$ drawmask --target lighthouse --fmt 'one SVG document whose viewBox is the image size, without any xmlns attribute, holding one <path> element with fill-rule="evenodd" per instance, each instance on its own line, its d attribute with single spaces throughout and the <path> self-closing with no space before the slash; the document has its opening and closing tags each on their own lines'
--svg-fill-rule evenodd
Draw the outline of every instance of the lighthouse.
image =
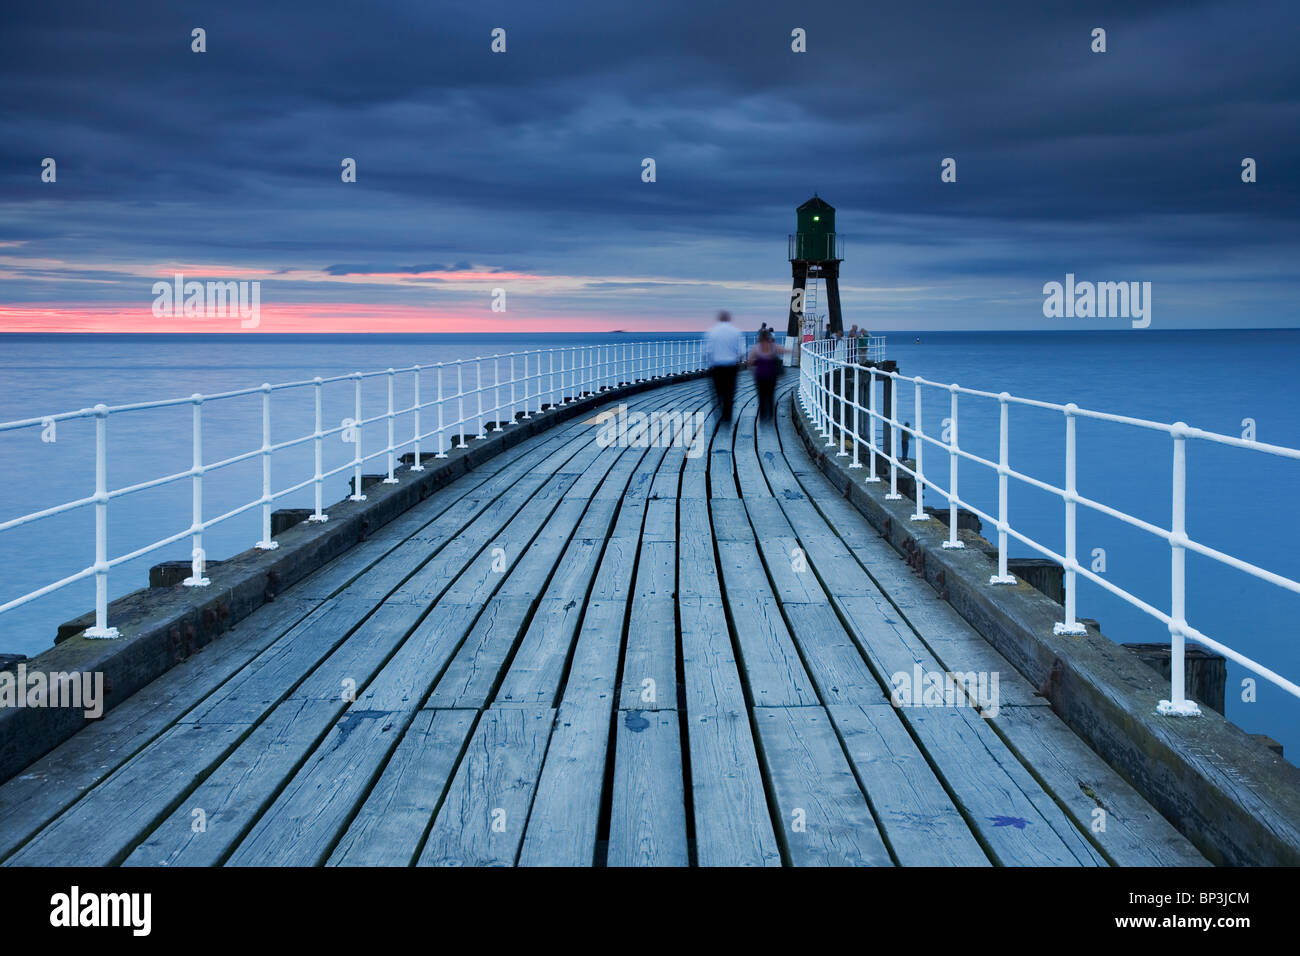
<svg viewBox="0 0 1300 956">
<path fill-rule="evenodd" d="M 818 313 L 819 299 L 823 297 L 831 334 L 842 332 L 843 326 L 838 284 L 839 266 L 843 258 L 843 240 L 836 233 L 834 207 L 815 195 L 797 208 L 797 232 L 788 236 L 788 247 L 793 279 L 787 334 L 789 345 L 799 341 L 807 335 L 816 336 L 821 319 Z M 825 288 L 819 297 L 819 280 Z"/>
</svg>

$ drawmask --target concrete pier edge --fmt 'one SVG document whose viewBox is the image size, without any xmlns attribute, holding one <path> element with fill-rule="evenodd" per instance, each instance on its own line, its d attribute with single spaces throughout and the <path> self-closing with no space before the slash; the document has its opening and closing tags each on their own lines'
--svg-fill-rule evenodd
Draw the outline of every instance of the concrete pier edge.
<svg viewBox="0 0 1300 956">
<path fill-rule="evenodd" d="M 1220 865 L 1300 865 L 1300 770 L 1209 708 L 1196 718 L 1161 717 L 1155 713 L 1156 702 L 1169 696 L 1169 685 L 1127 650 L 1089 625 L 1085 637 L 1055 636 L 1052 624 L 1062 619 L 1063 607 L 1022 581 L 1014 585 L 989 585 L 997 565 L 973 543 L 979 539 L 971 532 L 958 532 L 971 541 L 965 549 L 943 549 L 948 529 L 938 521 L 911 522 L 915 499 L 887 500 L 888 479 L 874 486 L 860 481 L 866 469 L 850 472 L 846 460 L 825 453 L 825 442 L 794 397 L 791 401 L 793 419 L 803 445 L 818 468 L 901 556 L 911 547 L 921 552 L 924 577 L 950 605 L 1035 686 L 1059 716 L 1210 860 Z"/>
<path fill-rule="evenodd" d="M 279 547 L 271 552 L 252 548 L 228 559 L 209 562 L 207 588 L 145 587 L 109 603 L 109 620 L 122 636 L 109 640 L 70 636 L 23 663 L 28 673 L 60 674 L 97 673 L 104 674 L 104 713 L 171 668 L 223 635 L 224 631 L 471 468 L 541 432 L 610 403 L 653 388 L 700 378 L 707 373 L 698 371 L 625 384 L 556 406 L 481 439 L 448 450 L 446 459 L 424 457 L 424 472 L 412 472 L 404 465 L 396 470 L 397 484 L 374 483 L 365 486 L 366 502 L 341 500 L 323 509 L 330 516 L 325 523 L 300 522 L 276 535 Z M 0 708 L 0 784 L 17 774 L 91 722 L 80 708 L 24 706 Z"/>
</svg>

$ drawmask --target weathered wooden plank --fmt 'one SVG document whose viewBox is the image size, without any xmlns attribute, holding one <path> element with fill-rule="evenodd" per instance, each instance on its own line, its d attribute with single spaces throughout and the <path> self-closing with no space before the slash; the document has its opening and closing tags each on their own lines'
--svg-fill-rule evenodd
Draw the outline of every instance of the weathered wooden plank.
<svg viewBox="0 0 1300 956">
<path fill-rule="evenodd" d="M 602 601 L 590 601 L 586 607 L 575 645 L 573 657 L 563 692 L 563 702 L 577 702 L 589 698 L 615 695 L 618 663 L 628 605 L 626 600 Z"/>
<path fill-rule="evenodd" d="M 932 589 L 918 579 L 899 555 L 870 528 L 852 506 L 841 498 L 831 496 L 831 486 L 822 478 L 825 488 L 809 486 L 813 500 L 853 552 L 864 564 L 883 601 L 874 602 L 885 616 L 899 618 L 911 628 L 940 665 L 950 671 L 999 673 L 1002 704 L 1049 707 L 1049 702 L 999 653 Z"/>
<path fill-rule="evenodd" d="M 298 686 L 319 661 L 343 645 L 326 670 L 317 669 L 305 683 L 304 696 L 325 700 L 340 700 L 343 681 L 352 680 L 357 687 L 367 678 L 370 668 L 381 661 L 419 615 L 419 608 L 384 605 L 352 635 L 348 633 L 365 614 L 370 602 L 350 599 L 346 595 L 331 600 L 272 645 L 191 714 L 192 721 L 215 722 L 245 727 L 258 721 Z M 172 779 L 195 779 L 210 768 L 211 763 L 192 763 L 186 767 L 176 767 Z M 84 812 L 93 815 L 102 800 L 113 799 L 111 790 L 103 794 L 96 792 L 83 799 Z M 191 756 L 193 761 L 215 759 L 212 753 L 196 747 Z M 147 747 L 133 759 L 147 763 L 155 754 Z M 107 845 L 114 853 L 116 836 L 109 836 Z M 274 735 L 274 726 L 263 732 Z"/>
<path fill-rule="evenodd" d="M 625 710 L 617 713 L 617 737 L 607 862 L 608 866 L 685 866 L 689 863 L 680 732 L 677 715 L 674 711 L 647 711 Z"/>
<path fill-rule="evenodd" d="M 679 503 L 680 511 L 680 527 L 678 537 L 678 593 L 681 598 L 699 597 L 713 599 L 720 595 L 719 579 L 710 524 L 708 505 L 705 500 L 684 500 Z"/>
<path fill-rule="evenodd" d="M 997 864 L 1031 866 L 1105 865 L 1105 861 L 1079 832 L 979 716 L 969 707 L 936 707 L 914 706 L 899 709 L 942 779 Z"/>
<path fill-rule="evenodd" d="M 639 537 L 628 528 L 639 521 L 636 504 L 629 504 L 621 510 L 614 532 L 606 542 L 599 569 L 595 577 L 589 597 L 591 601 L 604 601 L 627 600 L 632 594 L 633 571 L 639 550 Z"/>
<path fill-rule="evenodd" d="M 391 631 L 388 636 L 390 656 L 383 660 L 379 669 L 364 672 L 346 689 L 353 690 L 357 708 L 368 710 L 410 711 L 416 709 L 445 670 L 449 661 L 485 610 L 481 604 L 465 605 L 441 603 L 407 635 Z M 310 690 L 319 678 L 322 697 L 332 684 L 337 697 L 338 673 L 333 659 L 303 683 L 302 691 Z"/>
<path fill-rule="evenodd" d="M 732 499 L 740 497 L 735 479 L 733 457 L 730 446 L 731 427 L 722 424 L 714 435 L 709 456 L 709 490 L 711 499 Z"/>
<path fill-rule="evenodd" d="M 675 503 L 679 491 L 681 470 L 684 459 L 684 451 L 679 448 L 670 448 L 665 450 L 665 455 L 657 471 L 651 486 L 650 496 L 651 500 L 661 500 Z"/>
<path fill-rule="evenodd" d="M 365 685 L 404 636 L 411 608 L 402 605 L 381 607 L 357 632 L 324 660 L 288 699 L 272 707 L 274 695 L 293 685 L 282 680 L 282 670 L 263 668 L 252 673 L 238 696 L 195 717 L 206 722 L 228 720 L 245 729 L 257 720 L 262 720 L 234 752 L 214 757 L 196 752 L 189 772 L 192 778 L 214 767 L 192 796 L 196 806 L 217 805 L 219 828 L 208 827 L 203 840 L 195 840 L 182 807 L 159 826 L 142 848 L 152 859 L 174 865 L 210 865 L 220 861 L 259 816 L 283 783 L 316 746 L 346 704 L 345 692 Z M 468 627 L 477 608 L 454 606 L 439 629 L 427 628 L 424 636 L 403 644 L 375 683 L 367 686 L 354 710 L 390 710 L 408 713 L 416 708 L 433 678 L 426 671 L 438 672 Z M 162 758 L 147 749 L 137 760 L 142 763 Z M 92 806 L 113 795 L 96 793 L 85 802 Z M 337 771 L 340 758 L 335 754 L 333 766 Z"/>
<path fill-rule="evenodd" d="M 782 603 L 825 603 L 827 598 L 813 570 L 811 561 L 799 541 L 792 537 L 774 537 L 758 538 L 758 547 L 774 593 Z M 723 562 L 738 570 L 750 565 L 748 553 L 753 547 L 747 543 L 743 544 L 739 555 L 733 554 L 734 544 L 719 542 L 719 554 Z"/>
<path fill-rule="evenodd" d="M 625 709 L 675 709 L 677 689 L 675 603 L 671 596 L 637 597 L 633 603 L 627 634 L 619 705 Z"/>
<path fill-rule="evenodd" d="M 800 706 L 818 703 L 816 691 L 799 656 L 770 585 L 755 541 L 750 537 L 748 549 L 740 546 L 728 547 L 723 573 L 727 604 L 733 622 L 747 683 L 756 706 Z"/>
<path fill-rule="evenodd" d="M 719 542 L 752 540 L 753 532 L 750 526 L 745 501 L 734 499 L 718 499 L 708 502 L 712 517 L 714 539 Z"/>
<path fill-rule="evenodd" d="M 824 710 L 818 707 L 793 708 L 754 708 L 754 719 L 759 733 L 761 752 L 780 818 L 779 835 L 790 861 L 796 866 L 887 866 L 893 864 L 866 801 Z"/>
<path fill-rule="evenodd" d="M 677 503 L 675 498 L 652 498 L 647 503 L 645 520 L 642 532 L 642 542 L 655 542 L 674 541 L 677 536 Z"/>
<path fill-rule="evenodd" d="M 516 861 L 555 715 L 551 708 L 490 708 L 481 718 L 417 861 L 420 866 L 511 866 Z"/>
<path fill-rule="evenodd" d="M 372 564 L 366 573 L 353 575 L 337 593 L 358 600 L 371 600 L 376 604 L 383 600 L 411 575 L 417 572 L 444 546 L 451 541 L 486 510 L 490 503 L 489 499 L 465 498 L 454 503 L 433 520 L 418 530 L 408 539 L 392 549 L 377 563 Z M 325 567 L 333 567 L 334 561 Z"/>
<path fill-rule="evenodd" d="M 404 866 L 413 863 L 421 842 L 443 797 L 477 716 L 475 711 L 423 710 L 416 715 L 362 806 L 328 859 L 330 865 L 355 866 Z"/>
<path fill-rule="evenodd" d="M 819 703 L 815 688 L 799 655 L 775 597 L 761 588 L 755 588 L 749 593 L 734 591 L 728 587 L 727 604 L 734 623 L 744 673 L 755 706 L 807 706 Z"/>
<path fill-rule="evenodd" d="M 907 707 L 899 713 L 913 729 L 947 786 L 1000 862 L 1037 860 L 1039 864 L 1101 863 L 1101 858 L 1060 812 L 1027 772 L 969 706 L 935 708 Z M 923 643 L 895 613 L 845 546 L 809 501 L 778 499 L 820 576 L 829 583 L 832 599 L 842 612 L 849 628 L 879 673 L 887 677 L 898 671 L 910 671 L 917 663 L 926 671 L 943 671 Z M 1036 844 L 1006 833 L 1031 828 L 1037 819 L 1040 833 Z M 988 812 L 998 806 L 1016 808 Z M 980 760 L 972 760 L 971 753 L 980 753 Z"/>
<path fill-rule="evenodd" d="M 695 598 L 681 604 L 682 624 L 681 634 L 686 708 L 689 713 L 709 713 L 744 712 L 746 705 L 743 687 L 721 602 Z"/>
<path fill-rule="evenodd" d="M 825 603 L 797 604 L 782 604 L 792 635 L 822 701 L 828 704 L 872 704 L 887 701 L 887 696 L 831 607 Z"/>
<path fill-rule="evenodd" d="M 330 781 L 369 781 L 395 742 L 384 744 L 375 736 L 402 729 L 441 671 L 474 612 L 499 581 L 490 580 L 464 593 L 480 596 L 480 601 L 451 605 L 456 624 L 448 628 L 445 600 L 433 611 L 434 624 L 403 644 L 339 725 L 331 732 L 336 742 L 308 757 L 306 769 L 299 775 L 300 787 L 292 785 L 257 826 L 259 837 L 251 846 L 259 847 L 245 862 L 267 862 L 260 853 L 278 852 L 282 859 L 317 863 L 329 849 L 328 842 L 342 829 L 348 815 L 364 795 L 344 784 L 325 789 L 339 795 L 330 805 L 332 832 L 318 820 L 305 830 L 300 821 L 310 818 L 313 808 L 305 804 Z M 453 677 L 465 679 L 457 687 L 467 699 L 480 695 L 484 701 L 495 681 L 501 660 L 510 650 L 532 603 L 518 598 L 490 602 L 465 645 L 472 651 L 460 660 L 470 659 Z M 378 639 L 359 645 L 372 653 L 349 661 L 360 675 L 384 663 L 393 647 L 400 643 L 411 620 L 401 619 L 377 629 Z M 551 499 L 544 489 L 525 506 L 497 540 L 518 541 L 533 533 L 544 514 L 550 513 Z M 405 605 L 383 605 L 366 624 L 390 615 L 418 615 L 418 609 Z M 343 658 L 359 644 L 351 640 L 322 669 L 337 679 Z M 563 521 L 575 525 L 580 515 L 572 506 Z M 275 782 L 266 772 L 258 785 L 271 786 Z M 479 667 L 481 655 L 490 660 L 488 665 Z M 364 728 L 361 734 L 351 733 L 356 725 Z M 273 713 L 266 723 L 274 724 L 278 715 Z M 356 750 L 340 745 L 348 740 Z M 265 835 L 273 832 L 279 837 L 273 840 Z"/>
<path fill-rule="evenodd" d="M 290 630 L 184 718 L 190 722 L 217 722 L 249 725 L 257 721 L 277 703 L 289 696 L 319 664 L 350 638 L 372 608 L 369 602 L 355 602 L 344 595 L 326 602 L 321 608 Z M 362 634 L 361 641 L 379 627 L 378 618 Z M 337 682 L 329 695 L 335 697 L 339 695 Z"/>
<path fill-rule="evenodd" d="M 154 760 L 132 759 L 95 787 L 95 800 L 83 799 L 55 819 L 6 861 L 9 866 L 110 866 L 120 862 L 130 847 L 147 832 L 159 814 L 198 783 L 200 769 L 221 758 L 238 744 L 248 727 L 228 724 L 208 724 L 200 726 L 178 725 L 159 737 L 148 749 Z"/>
<path fill-rule="evenodd" d="M 702 713 L 689 709 L 688 728 L 694 827 L 698 863 L 702 866 L 780 866 L 781 858 L 771 819 L 747 712 L 742 709 L 731 713 Z"/>
<path fill-rule="evenodd" d="M 524 628 L 532 603 L 525 598 L 493 598 L 487 605 L 430 694 L 426 706 L 433 708 L 458 709 L 486 707 L 495 690 L 504 663 Z M 439 614 L 436 607 L 432 614 Z M 419 667 L 419 660 L 412 663 Z"/>
<path fill-rule="evenodd" d="M 229 630 L 223 637 L 160 676 L 106 714 L 103 719 L 90 724 L 0 788 L 0 860 L 149 743 L 157 739 L 174 721 L 216 690 L 270 644 L 313 610 L 313 603 L 284 597 L 262 607 Z"/>
<path fill-rule="evenodd" d="M 894 857 L 904 866 L 988 866 L 990 861 L 890 704 L 869 705 L 832 705 L 828 710 Z"/>
<path fill-rule="evenodd" d="M 496 557 L 491 553 L 490 546 L 494 540 L 519 514 L 527 503 L 539 499 L 553 507 L 571 482 L 570 478 L 557 478 L 549 485 L 543 476 L 530 476 L 520 482 L 509 492 L 489 503 L 474 521 L 460 532 L 386 599 L 392 603 L 406 603 L 426 608 L 444 594 L 455 581 L 459 580 L 472 563 L 476 561 L 474 582 L 482 581 Z M 506 551 L 506 557 L 513 562 L 519 554 Z"/>
<path fill-rule="evenodd" d="M 358 806 L 364 802 L 384 760 L 402 737 L 409 714 L 349 709 L 331 729 L 322 743 L 251 828 L 225 862 L 231 866 L 321 866 Z"/>
<path fill-rule="evenodd" d="M 1120 866 L 1206 866 L 1209 862 L 1166 820 L 1048 708 L 1039 706 L 1025 707 L 1004 703 L 997 716 L 988 720 L 1032 772 L 1111 861 Z"/>
<path fill-rule="evenodd" d="M 584 695 L 561 705 L 546 754 L 519 858 L 520 866 L 589 866 L 594 865 L 611 728 L 613 692 L 602 695 Z"/>
<path fill-rule="evenodd" d="M 622 703 L 623 709 L 670 709 L 676 707 L 676 602 L 675 598 L 676 560 L 676 541 L 645 541 L 641 547 L 624 661 Z"/>
<path fill-rule="evenodd" d="M 152 828 L 148 836 L 124 861 L 129 865 L 209 866 L 221 863 L 270 804 L 279 788 L 328 730 L 343 709 L 343 702 L 290 699 L 277 706 L 235 749 L 213 764 L 215 769 L 177 803 L 174 810 Z M 195 810 L 203 811 L 206 829 L 195 832 Z M 172 732 L 189 737 L 184 723 Z"/>
<path fill-rule="evenodd" d="M 697 430 L 695 438 L 682 469 L 679 491 L 679 500 L 707 500 L 709 496 L 708 470 L 710 459 L 709 452 L 718 423 L 716 405 L 709 401 L 706 408 L 703 421 Z"/>
<path fill-rule="evenodd" d="M 755 441 L 756 415 L 757 403 L 756 399 L 751 399 L 746 402 L 737 421 L 732 448 L 737 482 L 743 499 L 769 497 L 773 494 L 761 470 Z"/>
<path fill-rule="evenodd" d="M 573 645 L 583 613 L 583 604 L 580 598 L 585 591 L 574 591 L 575 597 L 547 597 L 538 606 L 503 679 L 492 700 L 495 705 L 519 703 L 553 706 L 561 684 L 570 649 Z"/>
<path fill-rule="evenodd" d="M 522 565 L 521 572 L 536 581 L 537 587 L 532 593 L 536 594 L 545 579 L 538 576 L 551 570 L 564 544 L 560 536 L 565 528 L 572 531 L 584 502 L 562 502 L 563 495 L 571 481 L 571 476 L 559 476 L 540 490 L 510 520 L 506 526 L 487 540 L 472 560 L 460 566 L 454 581 L 441 598 L 456 603 L 473 603 L 496 591 L 505 576 L 518 562 Z M 537 534 L 550 523 L 554 516 L 557 530 L 537 542 L 538 555 L 534 556 L 531 547 Z"/>
</svg>

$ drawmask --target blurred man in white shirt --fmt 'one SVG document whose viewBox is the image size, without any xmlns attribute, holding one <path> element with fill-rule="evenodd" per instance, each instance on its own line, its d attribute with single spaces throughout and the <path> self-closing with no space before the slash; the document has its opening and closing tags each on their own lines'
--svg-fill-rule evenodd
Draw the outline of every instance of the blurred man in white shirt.
<svg viewBox="0 0 1300 956">
<path fill-rule="evenodd" d="M 718 320 L 705 336 L 705 355 L 711 371 L 720 408 L 720 420 L 727 423 L 731 420 L 737 372 L 746 355 L 744 335 L 731 321 L 730 314 L 726 310 L 718 312 Z"/>
</svg>

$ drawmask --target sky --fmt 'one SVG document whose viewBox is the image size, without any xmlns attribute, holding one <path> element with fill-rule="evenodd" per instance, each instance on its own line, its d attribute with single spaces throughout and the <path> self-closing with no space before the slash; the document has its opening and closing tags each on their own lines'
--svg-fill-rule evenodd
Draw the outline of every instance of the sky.
<svg viewBox="0 0 1300 956">
<path fill-rule="evenodd" d="M 1300 5 L 1286 2 L 916 2 L 570 2 L 137 2 L 5 4 L 0 34 L 0 331 L 471 332 L 700 329 L 723 307 L 746 326 L 785 325 L 791 283 L 786 240 L 798 205 L 816 193 L 833 205 L 846 250 L 840 276 L 845 322 L 873 329 L 1128 329 L 1129 319 L 1044 315 L 1044 284 L 1066 280 L 1151 282 L 1151 328 L 1299 327 Z M 191 281 L 259 282 L 256 324 L 233 316 L 158 314 L 156 286 L 180 275 Z M 1256 182 L 1241 181 L 1244 158 L 1255 160 Z M 955 159 L 955 182 L 941 181 L 943 159 Z M 356 182 L 343 182 L 344 159 L 356 160 Z M 192 50 L 194 28 L 205 30 L 205 52 Z M 1093 52 L 1095 28 L 1105 29 L 1105 52 Z M 492 51 L 495 29 L 504 30 L 505 52 Z M 805 31 L 806 52 L 793 50 L 795 29 Z"/>
</svg>

